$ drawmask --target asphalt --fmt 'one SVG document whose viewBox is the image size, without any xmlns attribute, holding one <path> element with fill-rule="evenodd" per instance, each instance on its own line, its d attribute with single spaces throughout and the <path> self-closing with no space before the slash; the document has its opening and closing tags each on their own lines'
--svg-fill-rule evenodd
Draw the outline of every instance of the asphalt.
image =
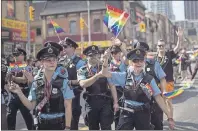
<svg viewBox="0 0 198 131">
<path fill-rule="evenodd" d="M 198 77 L 197 75 L 195 79 L 192 83 L 191 88 L 187 89 L 179 96 L 173 99 L 174 113 L 174 118 L 176 125 L 176 130 L 198 130 L 198 112 L 197 114 L 198 106 Z M 25 123 L 22 117 L 20 112 L 18 112 L 17 115 L 16 129 L 21 130 L 27 130 L 26 127 Z M 88 130 L 88 128 L 84 125 L 84 121 L 82 116 L 81 116 L 79 125 L 79 129 L 82 130 Z M 184 85 L 185 82 L 183 81 L 177 81 L 180 82 L 176 84 L 176 88 L 178 88 Z M 164 130 L 166 130 L 168 129 L 168 125 L 165 119 L 164 124 Z M 114 129 L 114 122 L 112 125 L 112 129 Z M 163 118 L 166 119 L 166 116 Z"/>
</svg>

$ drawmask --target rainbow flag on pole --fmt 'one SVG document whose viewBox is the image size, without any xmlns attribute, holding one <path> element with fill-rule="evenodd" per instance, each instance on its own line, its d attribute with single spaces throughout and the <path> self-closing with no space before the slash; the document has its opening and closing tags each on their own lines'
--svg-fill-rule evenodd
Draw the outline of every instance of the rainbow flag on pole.
<svg viewBox="0 0 198 131">
<path fill-rule="evenodd" d="M 110 33 L 111 32 L 117 37 L 126 23 L 129 17 L 129 14 L 124 11 L 109 5 L 106 5 L 107 9 L 106 13 L 103 20 L 104 24 L 110 29 Z"/>
<path fill-rule="evenodd" d="M 15 62 L 17 63 L 10 63 L 9 67 L 8 68 L 8 72 L 19 72 L 23 70 L 25 70 L 31 72 L 31 68 L 29 65 L 28 67 L 26 63 Z"/>
<path fill-rule="evenodd" d="M 65 32 L 57 23 L 51 20 L 50 21 L 50 22 L 53 26 L 56 32 L 56 33 L 60 33 Z"/>
</svg>

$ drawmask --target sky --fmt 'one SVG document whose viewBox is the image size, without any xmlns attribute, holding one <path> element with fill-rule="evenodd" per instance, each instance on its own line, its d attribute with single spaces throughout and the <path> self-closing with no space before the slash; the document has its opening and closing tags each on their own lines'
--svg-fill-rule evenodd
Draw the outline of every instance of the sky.
<svg viewBox="0 0 198 131">
<path fill-rule="evenodd" d="M 173 12 L 175 16 L 176 20 L 184 20 L 184 1 L 173 1 Z"/>
</svg>

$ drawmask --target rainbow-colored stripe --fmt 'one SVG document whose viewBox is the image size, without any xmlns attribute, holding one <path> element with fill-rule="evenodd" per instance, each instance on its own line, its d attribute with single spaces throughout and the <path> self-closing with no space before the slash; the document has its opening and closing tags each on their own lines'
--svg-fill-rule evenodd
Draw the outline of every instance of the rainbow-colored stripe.
<svg viewBox="0 0 198 131">
<path fill-rule="evenodd" d="M 104 24 L 110 29 L 110 33 L 111 32 L 117 37 L 126 23 L 129 17 L 129 14 L 124 11 L 109 5 L 106 5 L 107 9 L 106 13 L 103 20 Z"/>
<path fill-rule="evenodd" d="M 183 89 L 179 89 L 175 90 L 171 92 L 164 93 L 164 96 L 169 99 L 172 99 L 182 94 L 184 91 Z"/>
<path fill-rule="evenodd" d="M 23 70 L 25 70 L 29 72 L 33 71 L 32 70 L 30 66 L 29 65 L 28 67 L 26 63 L 10 63 L 8 70 L 10 72 L 19 72 Z"/>
<path fill-rule="evenodd" d="M 50 22 L 53 26 L 57 34 L 58 33 L 65 32 L 57 23 L 51 20 L 50 21 Z"/>
<path fill-rule="evenodd" d="M 177 64 L 179 64 L 181 61 L 181 59 L 178 59 L 174 62 Z"/>
</svg>

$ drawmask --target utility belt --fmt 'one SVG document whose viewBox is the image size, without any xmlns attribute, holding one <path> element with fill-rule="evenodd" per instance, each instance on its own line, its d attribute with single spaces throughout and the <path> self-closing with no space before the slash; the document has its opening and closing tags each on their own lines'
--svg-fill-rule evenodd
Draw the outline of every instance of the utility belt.
<svg viewBox="0 0 198 131">
<path fill-rule="evenodd" d="M 43 114 L 39 114 L 38 117 L 38 123 L 40 124 L 49 125 L 50 124 L 51 125 L 56 124 L 65 123 L 65 115 L 51 114 L 44 114 L 47 115 L 46 119 L 45 117 L 42 117 Z"/>
<path fill-rule="evenodd" d="M 97 100 L 112 100 L 112 97 L 108 95 L 107 91 L 106 93 L 96 94 L 91 94 L 87 92 L 86 91 L 83 95 L 83 98 L 87 101 L 94 100 L 92 99 Z"/>
<path fill-rule="evenodd" d="M 125 103 L 124 101 L 124 106 L 123 110 L 128 112 L 136 112 L 150 110 L 150 103 L 146 103 L 142 105 L 136 106 L 132 105 L 128 103 Z M 129 111 L 127 111 L 127 110 L 128 110 Z"/>
</svg>

